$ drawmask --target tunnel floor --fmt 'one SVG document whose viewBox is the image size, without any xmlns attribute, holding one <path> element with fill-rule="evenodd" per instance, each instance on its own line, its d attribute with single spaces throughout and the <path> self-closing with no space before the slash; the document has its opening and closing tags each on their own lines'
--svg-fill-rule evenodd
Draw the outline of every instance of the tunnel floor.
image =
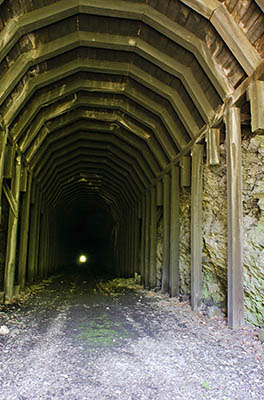
<svg viewBox="0 0 264 400">
<path fill-rule="evenodd" d="M 107 294 L 99 289 L 104 283 L 81 273 L 71 271 L 64 275 L 58 275 L 45 284 L 45 289 L 41 290 L 21 305 L 10 306 L 0 311 L 0 326 L 4 324 L 8 327 L 10 333 L 0 336 L 0 400 L 49 400 L 122 399 L 127 400 L 206 399 L 223 400 L 264 399 L 264 345 L 256 339 L 256 330 L 247 327 L 238 331 L 233 331 L 227 327 L 223 318 L 219 317 L 208 320 L 206 316 L 193 314 L 188 304 L 157 293 L 140 290 L 122 290 L 118 293 Z"/>
</svg>

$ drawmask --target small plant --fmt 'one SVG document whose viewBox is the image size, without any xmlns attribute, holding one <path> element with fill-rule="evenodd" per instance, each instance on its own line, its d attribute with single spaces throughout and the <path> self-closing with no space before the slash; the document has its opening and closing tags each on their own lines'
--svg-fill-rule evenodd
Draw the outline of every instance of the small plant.
<svg viewBox="0 0 264 400">
<path fill-rule="evenodd" d="M 202 384 L 202 388 L 205 389 L 209 390 L 210 388 L 210 382 L 206 381 L 205 380 Z"/>
</svg>

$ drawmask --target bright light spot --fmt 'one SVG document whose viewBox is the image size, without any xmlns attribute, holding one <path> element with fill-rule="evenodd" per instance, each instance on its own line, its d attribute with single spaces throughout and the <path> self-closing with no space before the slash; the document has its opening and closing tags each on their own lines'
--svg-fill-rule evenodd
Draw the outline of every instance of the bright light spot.
<svg viewBox="0 0 264 400">
<path fill-rule="evenodd" d="M 79 260 L 81 263 L 85 263 L 87 261 L 87 257 L 85 255 L 81 255 L 79 258 Z"/>
</svg>

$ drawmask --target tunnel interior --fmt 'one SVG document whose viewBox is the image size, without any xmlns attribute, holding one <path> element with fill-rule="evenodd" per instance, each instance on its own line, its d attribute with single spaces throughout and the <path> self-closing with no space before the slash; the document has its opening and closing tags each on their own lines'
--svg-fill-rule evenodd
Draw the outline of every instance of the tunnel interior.
<svg viewBox="0 0 264 400">
<path fill-rule="evenodd" d="M 1 288 L 6 299 L 11 299 L 15 291 L 75 263 L 81 253 L 87 254 L 88 260 L 83 267 L 95 274 L 112 273 L 120 277 L 130 277 L 140 273 L 144 287 L 155 288 L 157 284 L 157 265 L 158 231 L 162 223 L 162 268 L 162 291 L 174 295 L 180 294 L 180 266 L 181 226 L 189 224 L 191 232 L 188 245 L 188 258 L 196 284 L 190 291 L 200 300 L 202 257 L 202 167 L 219 165 L 221 146 L 226 140 L 227 156 L 235 133 L 240 133 L 242 123 L 251 124 L 253 132 L 263 132 L 262 119 L 263 98 L 260 94 L 263 83 L 262 40 L 263 14 L 258 2 L 251 0 L 251 14 L 258 15 L 252 22 L 249 34 L 243 30 L 243 24 L 237 24 L 227 2 L 175 0 L 107 1 L 94 2 L 87 0 L 57 1 L 0 0 L 0 138 L 2 151 L 0 155 L 1 215 Z M 232 174 L 242 174 L 229 163 L 227 167 L 229 195 L 241 188 L 233 185 Z M 241 192 L 237 198 L 228 199 L 231 211 L 228 223 L 233 230 L 232 212 L 241 201 Z M 190 207 L 181 205 L 185 198 Z"/>
<path fill-rule="evenodd" d="M 83 202 L 78 201 L 76 204 L 71 204 L 70 209 L 60 210 L 56 218 L 59 230 L 59 247 L 65 252 L 64 265 L 61 267 L 71 267 L 73 270 L 81 267 L 87 270 L 87 274 L 93 274 L 97 276 L 103 275 L 108 276 L 114 275 L 114 249 L 113 234 L 114 222 L 110 210 L 104 204 L 100 204 L 100 200 L 95 195 L 92 203 L 90 198 Z M 87 260 L 81 263 L 80 258 L 83 254 Z"/>
</svg>

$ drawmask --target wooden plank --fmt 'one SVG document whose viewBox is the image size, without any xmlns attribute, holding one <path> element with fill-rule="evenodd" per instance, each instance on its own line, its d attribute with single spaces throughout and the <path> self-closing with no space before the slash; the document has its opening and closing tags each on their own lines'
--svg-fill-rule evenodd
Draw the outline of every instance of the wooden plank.
<svg viewBox="0 0 264 400">
<path fill-rule="evenodd" d="M 251 76 L 261 62 L 261 59 L 255 48 L 251 45 L 246 36 L 242 31 L 237 24 L 230 15 L 226 9 L 224 5 L 222 5 L 216 9 L 212 16 L 210 20 L 213 25 L 217 31 L 236 58 L 249 77 Z"/>
<path fill-rule="evenodd" d="M 264 133 L 264 81 L 257 80 L 253 79 L 248 87 L 247 96 L 250 101 L 251 119 L 251 124 L 252 132 L 255 133 Z"/>
<path fill-rule="evenodd" d="M 5 301 L 10 302 L 14 294 L 14 286 L 16 263 L 17 234 L 18 226 L 18 221 L 19 203 L 20 193 L 21 171 L 21 156 L 20 154 L 16 156 L 15 163 L 14 175 L 12 179 L 11 188 L 12 195 L 17 206 L 16 215 L 12 212 L 9 213 L 8 232 L 7 244 L 6 255 L 5 272 L 4 277 L 4 283 Z"/>
<path fill-rule="evenodd" d="M 5 161 L 6 147 L 8 132 L 4 124 L 3 118 L 0 115 L 0 222 L 1 224 L 2 214 L 2 189 L 4 173 Z"/>
<path fill-rule="evenodd" d="M 191 303 L 193 311 L 198 311 L 201 305 L 202 291 L 202 205 L 203 183 L 203 144 L 194 144 L 192 152 L 192 176 L 191 199 L 191 272 Z"/>
<path fill-rule="evenodd" d="M 206 134 L 206 140 L 207 160 L 207 165 L 219 165 L 220 163 L 220 129 L 216 128 L 208 128 L 208 130 Z"/>
<path fill-rule="evenodd" d="M 173 166 L 171 170 L 171 202 L 170 225 L 170 285 L 169 283 L 170 291 L 170 295 L 173 297 L 178 297 L 179 295 L 180 284 L 179 261 L 180 252 L 179 245 L 180 226 L 179 217 L 180 188 L 179 181 L 180 175 L 178 166 Z"/>
<path fill-rule="evenodd" d="M 22 289 L 25 287 L 26 275 L 27 258 L 28 250 L 28 242 L 29 220 L 30 203 L 31 197 L 31 193 L 32 175 L 30 172 L 28 175 L 27 190 L 23 197 L 22 202 L 21 216 L 20 239 L 19 257 L 18 274 L 18 283 Z"/>
<path fill-rule="evenodd" d="M 157 239 L 157 214 L 156 187 L 152 186 L 151 190 L 150 219 L 150 266 L 149 281 L 149 285 L 150 289 L 154 289 L 156 286 L 156 261 Z"/>
<path fill-rule="evenodd" d="M 169 293 L 170 269 L 169 271 L 170 263 L 170 215 L 171 209 L 170 211 L 171 205 L 171 179 L 169 174 L 165 174 L 163 178 L 163 257 L 162 280 L 162 293 Z"/>
<path fill-rule="evenodd" d="M 189 187 L 191 184 L 191 160 L 190 156 L 183 156 L 181 160 L 180 161 L 180 165 L 181 169 L 180 171 L 181 183 L 181 187 Z"/>
<path fill-rule="evenodd" d="M 241 134 L 240 109 L 235 107 L 229 107 L 226 111 L 225 119 L 226 129 L 227 155 L 227 184 L 228 238 L 228 323 L 230 327 L 237 328 L 243 326 L 244 320 L 244 301 L 243 278 L 243 217 L 242 194 L 242 173 L 241 150 Z"/>
</svg>

